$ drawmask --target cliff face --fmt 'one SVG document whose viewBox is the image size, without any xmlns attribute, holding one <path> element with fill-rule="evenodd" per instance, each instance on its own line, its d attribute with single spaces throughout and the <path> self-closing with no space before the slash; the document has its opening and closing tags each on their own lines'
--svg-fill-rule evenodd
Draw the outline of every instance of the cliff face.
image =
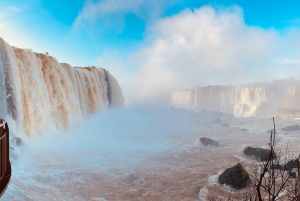
<svg viewBox="0 0 300 201">
<path fill-rule="evenodd" d="M 172 93 L 171 100 L 172 105 L 178 108 L 184 108 L 196 111 L 207 110 L 231 113 L 238 117 L 246 117 L 260 115 L 273 114 L 277 112 L 278 108 L 284 107 L 287 108 L 300 108 L 300 81 L 291 80 L 282 80 L 271 83 L 256 84 L 244 86 L 209 86 L 188 90 L 176 91 Z"/>
<path fill-rule="evenodd" d="M 80 122 L 86 115 L 96 113 L 108 107 L 122 106 L 124 101 L 121 89 L 115 78 L 107 71 L 101 68 L 89 67 L 73 67 L 68 64 L 61 64 L 54 58 L 48 55 L 35 53 L 27 49 L 21 49 L 10 46 L 2 39 L 0 39 L 0 116 L 9 120 L 20 130 L 24 132 L 28 135 L 32 135 L 41 131 L 49 130 L 53 127 L 59 129 L 64 129 Z"/>
</svg>

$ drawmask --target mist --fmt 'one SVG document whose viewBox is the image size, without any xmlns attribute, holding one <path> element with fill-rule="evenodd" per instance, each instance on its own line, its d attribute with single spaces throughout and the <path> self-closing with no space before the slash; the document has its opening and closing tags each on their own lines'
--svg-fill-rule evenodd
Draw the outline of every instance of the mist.
<svg viewBox="0 0 300 201">
<path fill-rule="evenodd" d="M 49 133 L 45 132 L 30 138 L 30 139 L 24 134 L 18 135 L 22 140 L 22 146 L 15 146 L 11 153 L 13 169 L 12 181 L 3 197 L 4 200 L 24 199 L 33 200 L 50 199 L 83 200 L 90 199 L 94 196 L 102 195 L 96 192 L 95 195 L 86 195 L 87 188 L 92 188 L 91 175 L 95 174 L 100 175 L 112 175 L 118 172 L 124 174 L 128 174 L 142 167 L 149 165 L 149 158 L 153 157 L 167 151 L 180 149 L 180 141 L 175 141 L 176 137 L 182 136 L 183 133 L 193 133 L 197 125 L 195 116 L 193 112 L 185 111 L 178 111 L 174 109 L 156 110 L 138 107 L 140 108 L 132 108 L 114 109 L 106 110 L 99 114 L 91 116 L 82 121 L 81 125 L 64 131 L 58 130 Z M 80 187 L 82 189 L 77 192 L 73 190 Z M 93 184 L 101 189 L 101 184 Z M 72 188 L 67 187 L 72 184 Z M 80 180 L 75 179 L 79 176 Z"/>
</svg>

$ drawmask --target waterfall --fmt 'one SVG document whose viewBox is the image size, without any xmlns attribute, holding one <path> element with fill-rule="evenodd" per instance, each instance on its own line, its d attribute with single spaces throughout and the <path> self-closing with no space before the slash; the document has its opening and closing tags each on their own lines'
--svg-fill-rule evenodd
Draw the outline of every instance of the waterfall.
<svg viewBox="0 0 300 201">
<path fill-rule="evenodd" d="M 232 90 L 230 99 L 232 104 L 234 105 L 234 109 L 233 114 L 238 117 L 244 117 L 255 116 L 256 114 L 257 109 L 262 102 L 266 100 L 264 87 L 239 87 L 232 89 Z"/>
<path fill-rule="evenodd" d="M 193 108 L 193 104 L 192 103 L 193 100 L 192 93 L 193 95 L 192 90 L 184 90 L 180 91 L 177 91 L 173 93 L 172 94 L 171 101 L 173 106 L 177 108 L 184 108 L 189 109 Z"/>
<path fill-rule="evenodd" d="M 51 130 L 53 126 L 57 129 L 65 129 L 80 123 L 85 116 L 96 113 L 108 107 L 118 106 L 122 106 L 124 101 L 121 89 L 115 78 L 107 71 L 101 68 L 89 67 L 73 67 L 69 64 L 61 63 L 51 56 L 43 54 L 35 53 L 31 50 L 27 49 L 21 49 L 14 47 L 8 45 L 4 40 L 0 38 L 0 113 L 1 117 L 6 118 L 21 131 L 30 136 L 41 132 Z"/>
<path fill-rule="evenodd" d="M 182 108 L 191 109 L 196 111 L 205 110 L 209 110 L 227 112 L 233 113 L 236 117 L 242 117 L 255 116 L 258 108 L 262 102 L 266 101 L 266 95 L 264 86 L 250 87 L 243 87 L 227 86 L 223 87 L 219 86 L 208 86 L 190 90 L 176 91 L 172 93 L 171 102 L 172 105 L 178 108 Z"/>
</svg>

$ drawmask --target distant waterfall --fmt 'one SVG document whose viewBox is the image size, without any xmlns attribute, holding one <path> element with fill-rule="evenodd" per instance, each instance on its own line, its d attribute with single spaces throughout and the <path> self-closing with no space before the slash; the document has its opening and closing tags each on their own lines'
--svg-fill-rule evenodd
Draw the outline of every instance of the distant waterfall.
<svg viewBox="0 0 300 201">
<path fill-rule="evenodd" d="M 265 90 L 263 87 L 239 87 L 231 90 L 230 102 L 234 105 L 234 109 L 233 114 L 238 117 L 242 117 L 242 116 L 246 117 L 251 116 L 255 116 L 258 106 L 264 101 L 266 101 Z"/>
<path fill-rule="evenodd" d="M 46 130 L 50 130 L 53 126 L 58 129 L 65 129 L 81 122 L 82 118 L 87 115 L 96 113 L 110 106 L 122 106 L 124 101 L 121 89 L 118 83 L 114 77 L 104 69 L 92 67 L 75 68 L 68 64 L 61 64 L 54 58 L 48 55 L 35 53 L 27 49 L 21 49 L 10 46 L 2 39 L 0 39 L 0 113 L 1 117 L 9 119 L 15 123 L 15 125 L 29 136 Z"/>
<path fill-rule="evenodd" d="M 262 102 L 266 101 L 266 95 L 264 87 L 251 87 L 217 86 L 208 86 L 191 90 L 187 90 L 177 91 L 172 93 L 171 102 L 172 105 L 178 108 L 184 108 L 199 111 L 203 109 L 206 110 L 212 110 L 233 113 L 235 116 L 240 117 L 255 116 L 258 108 Z"/>
<path fill-rule="evenodd" d="M 193 92 L 190 90 L 182 90 L 184 91 L 179 91 L 172 93 L 171 102 L 172 100 L 173 106 L 177 107 L 181 107 L 189 109 L 191 109 L 193 108 L 193 104 L 195 100 L 195 96 L 193 101 Z"/>
</svg>

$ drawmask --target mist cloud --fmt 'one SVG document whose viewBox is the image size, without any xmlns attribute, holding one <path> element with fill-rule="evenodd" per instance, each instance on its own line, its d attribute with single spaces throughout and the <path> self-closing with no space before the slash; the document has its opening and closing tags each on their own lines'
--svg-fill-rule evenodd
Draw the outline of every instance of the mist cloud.
<svg viewBox="0 0 300 201">
<path fill-rule="evenodd" d="M 159 20 L 148 30 L 148 37 L 143 46 L 134 52 L 131 52 L 128 61 L 118 69 L 116 65 L 116 57 L 113 63 L 111 59 L 106 60 L 108 53 L 100 59 L 100 65 L 105 66 L 108 70 L 112 66 L 113 72 L 121 82 L 127 103 L 141 102 L 149 102 L 155 99 L 166 97 L 170 93 L 175 90 L 210 84 L 214 85 L 219 84 L 238 84 L 257 81 L 266 81 L 283 76 L 287 76 L 288 64 L 286 56 L 292 56 L 288 61 L 295 61 L 299 55 L 299 48 L 291 47 L 294 39 L 300 36 L 297 30 L 288 32 L 283 35 L 278 33 L 275 29 L 265 29 L 258 27 L 245 25 L 242 9 L 237 6 L 233 6 L 226 8 L 216 8 L 209 6 L 205 6 L 201 8 L 193 10 L 187 9 L 176 15 Z M 127 73 L 127 78 L 123 80 L 122 75 Z M 294 54 L 286 54 L 291 51 Z M 128 71 L 132 71 L 128 76 Z"/>
</svg>

